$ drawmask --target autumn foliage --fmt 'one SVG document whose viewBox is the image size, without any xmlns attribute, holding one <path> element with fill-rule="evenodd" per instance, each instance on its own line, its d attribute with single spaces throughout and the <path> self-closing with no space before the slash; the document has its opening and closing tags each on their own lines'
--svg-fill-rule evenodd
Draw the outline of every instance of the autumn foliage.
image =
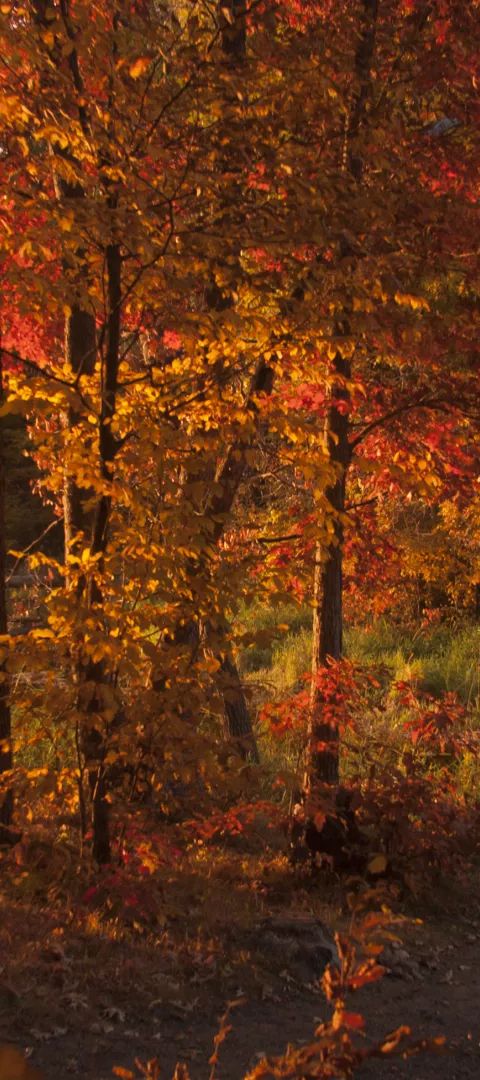
<svg viewBox="0 0 480 1080">
<path fill-rule="evenodd" d="M 0 849 L 11 897 L 30 904 L 65 904 L 83 926 L 98 920 L 120 932 L 166 935 L 215 873 L 223 856 L 247 860 L 247 907 L 271 903 L 270 874 L 308 891 L 342 878 L 360 896 L 381 879 L 397 902 L 424 899 L 431 887 L 472 873 L 479 855 L 478 693 L 431 689 L 412 670 L 399 678 L 383 665 L 345 655 L 345 631 L 395 625 L 415 638 L 477 625 L 480 614 L 478 339 L 478 0 L 337 0 L 263 2 L 10 0 L 0 3 L 0 428 Z M 327 971 L 323 985 L 333 1013 L 308 1046 L 255 1066 L 248 1080 L 270 1075 L 351 1076 L 364 1060 L 401 1052 L 404 1029 L 367 1051 L 358 1039 L 363 1019 L 346 1005 L 346 993 L 380 975 L 376 944 L 361 958 L 339 937 L 340 965 Z M 298 679 L 277 695 L 267 666 L 249 678 L 247 657 L 295 634 L 279 611 L 310 611 L 309 660 Z M 11 480 L 19 459 L 27 463 L 30 486 L 45 517 L 33 543 L 23 537 Z M 314 857 L 288 861 L 293 806 L 318 833 Z M 345 840 L 347 815 L 359 850 L 321 854 L 321 833 L 330 818 Z M 272 612 L 269 630 L 255 625 L 255 612 Z"/>
</svg>

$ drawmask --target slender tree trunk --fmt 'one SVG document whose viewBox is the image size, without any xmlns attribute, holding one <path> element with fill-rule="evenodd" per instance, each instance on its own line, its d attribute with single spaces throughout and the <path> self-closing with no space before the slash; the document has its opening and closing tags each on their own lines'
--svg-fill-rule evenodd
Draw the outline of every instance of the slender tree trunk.
<svg viewBox="0 0 480 1080">
<path fill-rule="evenodd" d="M 252 726 L 252 721 L 239 671 L 231 653 L 224 651 L 220 659 L 220 667 L 218 675 L 218 685 L 223 698 L 225 727 L 226 736 L 236 745 L 243 758 L 258 764 L 260 760 L 258 748 Z"/>
<path fill-rule="evenodd" d="M 74 305 L 71 312 L 65 317 L 65 359 L 73 375 L 77 377 L 83 374 L 90 375 L 94 373 L 96 358 L 96 335 L 95 318 L 92 314 Z M 83 502 L 90 493 L 79 488 L 66 469 L 63 496 L 65 560 L 72 549 L 74 538 L 80 533 L 87 534 L 89 527 L 89 519 L 83 508 Z M 73 438 L 79 418 L 71 407 L 65 415 L 65 426 Z M 57 189 L 61 190 L 61 197 L 66 195 L 66 184 L 57 184 Z M 79 188 L 74 197 L 82 198 L 83 194 Z"/>
<path fill-rule="evenodd" d="M 259 755 L 250 712 L 240 676 L 228 643 L 226 626 L 220 647 L 215 653 L 220 662 L 217 678 L 218 689 L 223 699 L 225 732 L 227 737 L 235 742 L 246 759 L 259 762 Z M 214 491 L 211 495 L 204 510 L 204 516 L 210 520 L 211 526 L 209 532 L 210 541 L 216 545 L 220 541 L 231 512 L 246 466 L 245 451 L 251 447 L 252 435 L 229 447 L 216 472 Z M 264 361 L 260 361 L 252 378 L 246 404 L 256 419 L 257 411 L 254 398 L 259 393 L 270 393 L 273 385 L 273 371 Z"/>
<path fill-rule="evenodd" d="M 3 432 L 3 417 L 0 417 L 0 637 L 8 635 L 8 626 L 6 592 L 6 554 L 5 531 L 5 454 Z M 9 678 L 6 661 L 1 661 L 0 666 L 0 777 L 12 769 L 11 718 L 9 695 Z M 7 843 L 11 841 L 12 835 L 10 831 L 13 815 L 13 792 L 10 787 L 0 793 L 0 843 Z M 0 406 L 3 402 L 3 367 L 0 341 Z"/>
<path fill-rule="evenodd" d="M 226 737 L 235 742 L 246 759 L 258 762 L 259 758 L 251 717 L 241 679 L 228 643 L 226 627 L 221 642 L 213 651 L 220 664 L 216 680 L 219 693 L 223 700 L 224 712 L 224 728 Z M 207 499 L 203 511 L 203 519 L 209 523 L 208 530 L 209 544 L 218 544 L 225 530 L 246 466 L 245 452 L 252 446 L 252 436 L 250 432 L 247 437 L 229 446 L 215 473 L 213 490 Z M 273 371 L 264 361 L 260 361 L 252 377 L 245 404 L 256 419 L 257 409 L 254 398 L 259 393 L 270 393 L 273 383 Z M 200 624 L 192 619 L 187 623 L 179 624 L 174 633 L 172 645 L 185 645 L 193 656 L 203 639 L 208 646 L 209 634 L 200 632 Z M 200 557 L 191 562 L 190 576 L 193 582 L 205 572 L 204 560 Z M 159 692 L 164 688 L 164 677 L 153 680 L 153 688 Z"/>
<path fill-rule="evenodd" d="M 218 690 L 223 700 L 226 737 L 233 740 L 238 746 L 245 757 L 255 761 L 259 759 L 250 713 L 239 673 L 225 639 L 216 655 L 220 663 L 217 679 Z M 245 470 L 245 460 L 244 451 L 251 446 L 251 435 L 247 441 L 229 447 L 215 474 L 215 493 L 208 497 L 204 510 L 204 518 L 210 522 L 208 537 L 210 543 L 218 543 L 223 533 Z M 245 61 L 246 53 L 246 0 L 221 0 L 218 7 L 225 64 L 230 68 L 241 68 Z M 270 392 L 272 384 L 272 370 L 262 361 L 255 372 L 248 392 L 246 406 L 256 412 L 253 397 L 258 392 Z M 179 626 L 174 637 L 174 644 L 187 644 L 193 649 L 197 648 L 201 636 L 200 627 L 192 622 L 187 626 Z M 206 297 L 208 308 L 220 312 L 231 308 L 231 298 L 223 294 L 213 279 Z M 196 560 L 192 565 L 192 578 L 201 575 L 204 567 Z M 241 208 L 240 184 L 234 182 L 238 190 L 235 197 L 230 199 L 231 204 Z M 229 173 L 235 173 L 235 163 L 229 159 L 224 162 L 224 169 Z M 235 96 L 232 103 L 234 108 L 238 108 L 238 100 Z M 225 107 L 230 104 L 227 89 Z M 160 690 L 163 680 L 159 680 L 156 685 Z"/>
<path fill-rule="evenodd" d="M 94 313 L 88 310 L 86 302 L 74 302 L 65 322 L 65 358 L 75 378 L 94 373 L 99 359 L 102 366 L 101 377 L 102 397 L 99 427 L 99 465 L 105 488 L 92 514 L 86 514 L 83 503 L 92 493 L 79 487 L 66 470 L 63 498 L 66 560 L 78 534 L 90 535 L 90 553 L 101 556 L 96 567 L 98 578 L 91 577 L 86 592 L 88 606 L 102 607 L 103 601 L 100 579 L 107 547 L 111 508 L 110 486 L 117 446 L 111 431 L 111 420 L 115 411 L 120 351 L 121 301 L 121 254 L 117 244 L 110 242 L 105 248 L 107 287 L 105 354 L 100 359 L 97 355 L 96 325 Z M 90 786 L 94 859 L 100 864 L 110 861 L 109 819 L 105 762 L 108 738 L 101 712 L 105 709 L 104 688 L 108 681 L 103 663 L 80 660 L 77 670 L 79 711 L 84 715 L 79 727 L 79 748 L 84 757 Z M 63 65 L 78 99 L 78 118 L 85 135 L 89 134 L 88 105 L 75 43 L 76 34 L 68 4 L 61 4 L 61 17 L 72 46 L 67 56 L 59 55 L 55 42 L 51 47 L 51 60 L 54 65 Z M 73 294 L 87 295 L 88 282 L 83 250 L 80 246 L 65 259 L 65 273 L 71 282 Z M 56 197 L 61 204 L 79 207 L 86 196 L 81 181 L 67 183 L 53 166 Z M 51 14 L 47 0 L 31 0 L 36 23 L 48 29 Z M 78 416 L 72 407 L 65 416 L 65 424 L 71 438 L 75 438 Z M 51 151 L 53 159 L 69 154 L 54 146 Z M 106 200 L 109 211 L 115 210 L 115 197 Z"/>
<path fill-rule="evenodd" d="M 338 729 L 322 719 L 322 695 L 319 683 L 319 675 L 329 660 L 341 659 L 343 647 L 343 558 L 345 494 L 347 472 L 350 456 L 348 415 L 332 405 L 327 420 L 326 435 L 329 457 L 337 473 L 336 481 L 326 490 L 328 506 L 334 522 L 334 534 L 331 543 L 325 552 L 320 543 L 316 544 L 313 595 L 312 675 L 308 740 L 309 747 L 306 786 L 308 792 L 316 784 L 339 785 L 339 758 Z M 350 378 L 350 364 L 338 354 L 334 361 L 336 373 L 345 381 Z M 335 397 L 346 399 L 348 392 L 344 389 L 336 389 Z"/>
<path fill-rule="evenodd" d="M 307 798 L 311 799 L 316 789 L 336 788 L 339 782 L 339 730 L 322 719 L 322 696 L 318 678 L 329 659 L 340 660 L 343 649 L 343 562 L 345 493 L 347 472 L 351 457 L 348 411 L 331 404 L 327 417 L 326 436 L 329 458 L 336 471 L 336 481 L 325 491 L 334 522 L 334 537 L 325 552 L 319 543 L 315 552 L 312 666 L 312 678 L 306 776 L 304 781 Z M 346 132 L 345 166 L 356 183 L 360 186 L 363 170 L 363 161 L 358 144 L 358 138 L 365 115 L 365 109 L 370 90 L 379 0 L 363 0 L 360 31 L 355 57 L 357 87 Z M 350 362 L 337 352 L 334 362 L 334 374 L 339 380 L 334 386 L 335 399 L 348 399 L 348 382 L 351 375 Z M 348 311 L 340 330 L 348 332 Z"/>
<path fill-rule="evenodd" d="M 74 378 L 94 373 L 96 359 L 96 335 L 95 316 L 83 305 L 75 301 L 65 318 L 64 331 L 64 343 L 65 359 Z M 69 474 L 67 465 L 65 472 L 63 496 L 65 557 L 67 561 L 75 536 L 88 530 L 89 522 L 83 509 L 83 502 L 91 493 L 79 488 Z M 72 88 L 80 99 L 85 98 L 85 90 L 78 62 L 78 55 L 74 46 L 75 34 L 70 22 L 69 4 L 63 4 L 61 14 L 72 44 L 72 48 L 67 58 L 60 53 L 55 42 L 48 48 L 52 67 L 62 66 L 72 81 Z M 53 166 L 53 177 L 56 196 L 59 203 L 66 206 L 80 204 L 86 198 L 82 183 L 66 181 L 58 172 L 59 159 L 75 160 L 69 152 L 56 145 L 50 147 Z M 71 279 L 72 293 L 85 293 L 86 269 L 83 265 L 84 253 L 80 247 L 64 259 L 64 274 Z M 35 24 L 51 32 L 50 27 L 53 12 L 47 0 L 32 0 L 32 12 Z M 65 428 L 74 435 L 78 417 L 74 408 L 69 408 L 64 417 Z M 85 104 L 78 104 L 78 116 L 86 136 L 89 128 Z"/>
<path fill-rule="evenodd" d="M 113 477 L 114 463 L 118 445 L 111 429 L 111 422 L 115 412 L 120 354 L 121 312 L 121 253 L 118 244 L 109 244 L 106 251 L 107 297 L 108 304 L 102 399 L 99 429 L 99 445 L 100 471 L 106 488 L 97 503 L 93 518 L 90 546 L 91 556 L 100 555 L 94 576 L 90 579 L 87 597 L 89 608 L 102 608 L 103 596 L 100 580 L 108 543 L 112 498 L 109 490 Z M 95 861 L 101 865 L 109 862 L 111 854 L 107 772 L 105 762 L 109 732 L 101 718 L 105 708 L 105 689 L 110 686 L 103 662 L 90 660 L 80 671 L 80 692 L 86 717 L 81 737 L 81 745 L 88 771 L 92 811 L 92 850 Z"/>
<path fill-rule="evenodd" d="M 216 680 L 218 691 L 223 700 L 225 737 L 235 745 L 243 759 L 258 764 L 260 759 L 244 688 L 228 639 L 229 628 L 225 621 L 223 626 L 212 632 L 209 622 L 204 625 L 202 635 L 206 650 L 212 653 L 219 664 Z"/>
</svg>

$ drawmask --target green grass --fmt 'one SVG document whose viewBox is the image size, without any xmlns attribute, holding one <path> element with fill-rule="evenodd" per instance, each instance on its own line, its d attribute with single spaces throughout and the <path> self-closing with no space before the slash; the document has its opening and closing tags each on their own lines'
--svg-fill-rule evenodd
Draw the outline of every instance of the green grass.
<svg viewBox="0 0 480 1080">
<path fill-rule="evenodd" d="M 438 695 L 452 690 L 466 703 L 474 704 L 480 700 L 480 625 L 466 625 L 458 629 L 443 625 L 427 631 L 420 629 L 414 632 L 382 620 L 373 628 L 347 627 L 345 633 L 345 652 L 347 656 L 363 664 L 385 666 L 393 681 L 414 681 L 425 691 Z M 259 638 L 240 653 L 240 669 L 250 686 L 256 683 L 278 696 L 290 693 L 296 689 L 302 675 L 311 668 L 311 609 L 306 605 L 291 605 L 252 608 L 241 611 L 237 621 L 242 630 Z M 288 630 L 278 628 L 288 626 Z"/>
<path fill-rule="evenodd" d="M 471 708 L 470 722 L 475 728 L 480 722 L 480 626 L 468 624 L 456 629 L 443 625 L 427 631 L 420 629 L 414 631 L 380 620 L 374 628 L 346 627 L 345 654 L 363 665 L 383 670 L 380 689 L 372 692 L 372 699 L 356 727 L 355 732 L 349 734 L 350 748 L 343 756 L 343 767 L 347 774 L 352 770 L 367 774 L 373 759 L 384 767 L 395 767 L 402 756 L 405 743 L 404 724 L 408 717 L 396 694 L 389 692 L 389 684 L 399 681 L 412 682 L 421 691 L 437 696 L 452 691 Z M 311 668 L 311 608 L 282 605 L 282 607 L 256 607 L 242 612 L 241 629 L 253 635 L 258 634 L 258 639 L 239 655 L 240 666 L 253 711 L 257 715 L 266 703 L 285 701 L 304 686 L 302 678 Z M 303 738 L 302 732 L 288 732 L 279 739 L 265 723 L 257 722 L 257 734 L 263 765 L 268 775 L 290 775 L 292 788 L 299 778 Z M 480 767 L 472 755 L 467 754 L 459 766 L 457 779 L 461 790 L 470 793 L 480 791 Z M 278 630 L 283 624 L 289 630 Z"/>
<path fill-rule="evenodd" d="M 346 629 L 346 654 L 363 663 L 376 663 L 385 666 L 391 673 L 392 680 L 411 680 L 417 682 L 420 688 L 435 695 L 451 691 L 456 692 L 462 701 L 473 705 L 480 700 L 480 625 L 466 625 L 456 631 L 445 625 L 428 632 L 418 630 L 415 634 L 382 621 L 373 631 L 358 628 Z"/>
<path fill-rule="evenodd" d="M 280 650 L 301 632 L 309 633 L 312 618 L 311 609 L 308 605 L 297 605 L 293 603 L 273 606 L 242 607 L 237 615 L 236 628 L 243 633 L 254 635 L 258 638 L 240 653 L 240 666 L 242 673 L 266 671 L 272 667 Z M 310 666 L 309 659 L 306 668 Z"/>
</svg>

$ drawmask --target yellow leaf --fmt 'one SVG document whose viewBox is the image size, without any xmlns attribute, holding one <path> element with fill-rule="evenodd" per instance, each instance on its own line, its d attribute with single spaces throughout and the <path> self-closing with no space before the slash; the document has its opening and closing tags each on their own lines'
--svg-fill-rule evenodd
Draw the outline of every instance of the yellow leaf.
<svg viewBox="0 0 480 1080">
<path fill-rule="evenodd" d="M 136 79 L 142 76 L 149 67 L 151 62 L 150 57 L 146 56 L 141 56 L 136 59 L 132 64 L 129 69 L 129 73 L 132 78 Z"/>
<path fill-rule="evenodd" d="M 374 875 L 376 875 L 384 873 L 387 867 L 388 863 L 387 857 L 383 854 L 378 854 L 372 859 L 368 865 L 368 872 Z"/>
</svg>

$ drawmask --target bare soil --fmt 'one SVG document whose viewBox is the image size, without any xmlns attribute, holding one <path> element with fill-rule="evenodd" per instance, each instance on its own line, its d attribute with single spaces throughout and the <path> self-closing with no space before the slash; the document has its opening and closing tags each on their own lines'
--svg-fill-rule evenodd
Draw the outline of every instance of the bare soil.
<svg viewBox="0 0 480 1080">
<path fill-rule="evenodd" d="M 278 1054 L 290 1043 L 309 1042 L 316 1024 L 328 1014 L 320 991 L 290 972 L 288 963 L 279 971 L 278 957 L 270 968 L 268 950 L 254 956 L 238 940 L 233 951 L 201 948 L 196 956 L 193 942 L 184 955 L 147 940 L 127 943 L 94 933 L 80 933 L 59 925 L 53 914 L 23 908 L 24 922 L 19 923 L 20 913 L 5 904 L 0 909 L 0 1043 L 10 1043 L 22 1049 L 48 1080 L 63 1080 L 69 1076 L 95 1080 L 111 1077 L 113 1064 L 131 1068 L 136 1057 L 143 1061 L 156 1056 L 167 1080 L 179 1060 L 186 1062 L 193 1078 L 205 1079 L 209 1074 L 208 1059 L 225 1001 L 244 993 L 247 1000 L 232 1012 L 232 1030 L 221 1049 L 218 1080 L 240 1080 L 261 1054 Z M 362 1075 L 392 1080 L 477 1080 L 480 1076 L 480 909 L 476 899 L 457 908 L 455 918 L 432 916 L 406 930 L 401 946 L 388 947 L 387 960 L 391 971 L 378 983 L 360 991 L 351 1006 L 366 1016 L 366 1040 L 377 1039 L 402 1024 L 408 1024 L 416 1037 L 444 1035 L 448 1045 L 444 1054 L 370 1063 Z"/>
</svg>

